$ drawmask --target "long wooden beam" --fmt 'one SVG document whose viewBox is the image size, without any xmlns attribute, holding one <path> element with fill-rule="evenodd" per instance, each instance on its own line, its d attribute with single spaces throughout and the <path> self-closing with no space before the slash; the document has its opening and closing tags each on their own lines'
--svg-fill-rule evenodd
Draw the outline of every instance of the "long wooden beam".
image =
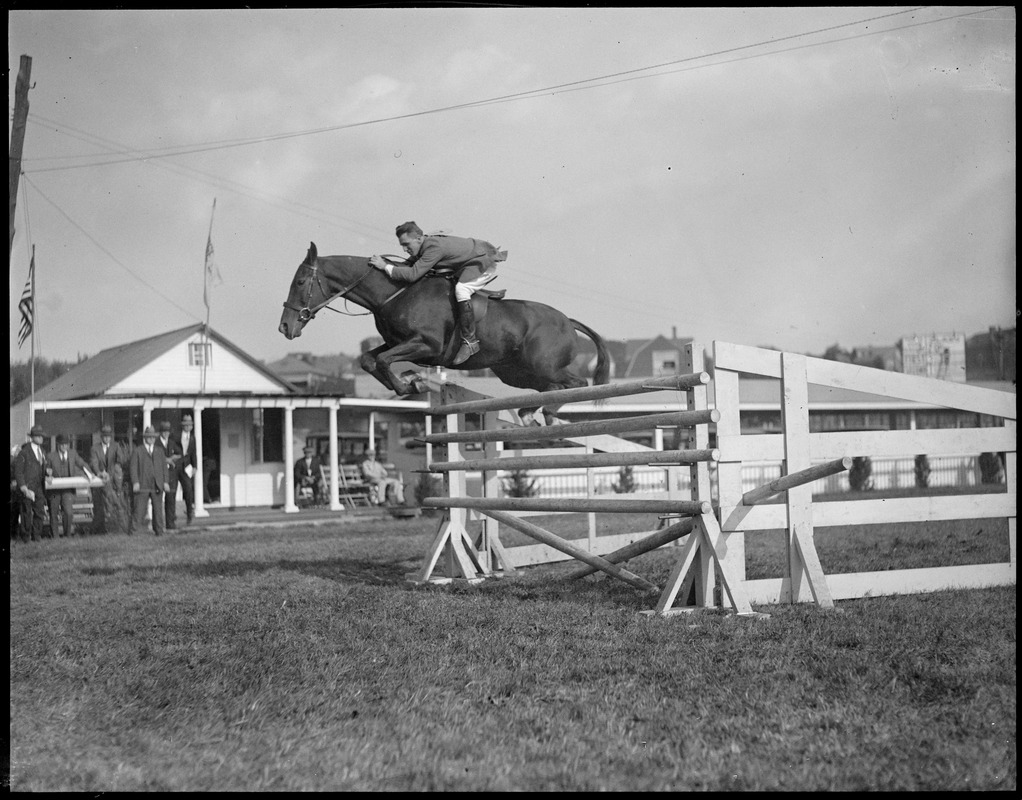
<svg viewBox="0 0 1022 800">
<path fill-rule="evenodd" d="M 435 415 L 462 413 L 475 413 L 551 405 L 632 395 L 658 391 L 684 389 L 709 384 L 710 378 L 707 372 L 661 378 L 653 378 L 637 381 L 522 394 L 513 396 L 466 401 L 431 407 L 428 412 Z"/>
<path fill-rule="evenodd" d="M 742 500 L 744 505 L 751 505 L 787 490 L 850 469 L 853 459 L 848 456 L 823 464 L 813 466 L 779 478 L 764 485 L 743 494 Z"/>
<path fill-rule="evenodd" d="M 654 414 L 605 420 L 595 420 L 559 425 L 520 427 L 432 434 L 415 440 L 429 444 L 439 444 L 473 442 L 516 441 L 534 441 L 560 439 L 573 436 L 597 435 L 650 429 L 658 426 L 685 427 L 716 422 L 720 415 L 716 409 L 708 409 Z"/>
<path fill-rule="evenodd" d="M 480 497 L 427 497 L 422 500 L 422 506 L 437 508 L 461 508 L 483 510 L 518 511 L 581 512 L 669 514 L 691 515 L 710 513 L 712 504 L 708 501 L 694 501 L 639 499 L 586 498 L 568 497 L 564 498 Z"/>
<path fill-rule="evenodd" d="M 676 450 L 631 452 L 563 454 L 544 456 L 512 456 L 490 459 L 480 459 L 452 462 L 434 462 L 429 465 L 429 472 L 474 471 L 559 469 L 616 466 L 694 463 L 719 460 L 719 449 L 703 449 L 699 450 Z"/>
<path fill-rule="evenodd" d="M 580 549 L 550 532 L 524 520 L 496 510 L 491 509 L 483 512 L 497 521 L 568 555 L 622 580 L 638 588 L 649 591 L 658 591 L 659 587 L 639 576 L 613 564 L 601 557 Z"/>
<path fill-rule="evenodd" d="M 656 532 L 645 538 L 625 546 L 603 557 L 607 561 L 615 564 L 632 558 L 658 548 L 692 532 L 695 526 L 694 518 L 689 518 Z M 584 577 L 597 571 L 593 566 L 585 566 L 568 575 L 569 579 L 575 579 Z"/>
</svg>

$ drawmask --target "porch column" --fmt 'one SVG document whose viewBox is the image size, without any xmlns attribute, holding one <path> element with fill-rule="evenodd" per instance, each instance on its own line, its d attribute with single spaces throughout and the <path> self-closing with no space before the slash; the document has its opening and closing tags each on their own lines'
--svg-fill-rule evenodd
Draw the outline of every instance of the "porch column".
<svg viewBox="0 0 1022 800">
<path fill-rule="evenodd" d="M 193 435 L 195 439 L 196 451 L 196 465 L 192 480 L 194 504 L 194 517 L 199 518 L 209 517 L 209 513 L 204 506 L 204 496 L 205 478 L 203 470 L 203 449 L 202 418 L 203 406 L 196 405 L 193 410 Z"/>
<path fill-rule="evenodd" d="M 368 448 L 376 450 L 375 437 L 375 433 L 376 411 L 370 411 L 368 417 Z"/>
<path fill-rule="evenodd" d="M 335 511 L 345 510 L 339 500 L 339 464 L 337 440 L 338 436 L 338 424 L 337 419 L 338 405 L 328 407 L 329 434 L 330 496 L 330 510 Z"/>
<path fill-rule="evenodd" d="M 284 464 L 285 496 L 284 513 L 295 513 L 300 510 L 295 503 L 294 490 L 294 465 L 295 459 L 293 445 L 293 405 L 288 404 L 284 408 Z"/>
<path fill-rule="evenodd" d="M 151 426 L 152 422 L 151 418 L 152 414 L 152 408 L 148 403 L 144 403 L 142 410 L 142 424 L 143 430 L 140 434 L 140 438 L 146 428 Z"/>
</svg>

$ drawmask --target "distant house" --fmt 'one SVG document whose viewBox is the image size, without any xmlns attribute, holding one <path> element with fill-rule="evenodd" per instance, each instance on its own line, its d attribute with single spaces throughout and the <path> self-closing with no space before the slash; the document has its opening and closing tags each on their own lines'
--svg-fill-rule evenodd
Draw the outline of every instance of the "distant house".
<svg viewBox="0 0 1022 800">
<path fill-rule="evenodd" d="M 266 367 L 300 391 L 315 394 L 329 394 L 351 396 L 355 393 L 354 378 L 352 374 L 350 356 L 315 356 L 310 353 L 292 353 L 279 360 L 268 363 Z"/>
<path fill-rule="evenodd" d="M 409 429 L 419 428 L 426 404 L 423 400 L 363 399 L 304 393 L 213 330 L 198 324 L 105 350 L 73 367 L 58 379 L 36 391 L 35 396 L 11 407 L 12 444 L 22 444 L 32 423 L 43 425 L 51 442 L 58 433 L 69 434 L 78 453 L 87 458 L 102 425 L 112 425 L 116 440 L 129 447 L 140 443 L 143 428 L 167 420 L 177 433 L 184 412 L 193 416 L 197 446 L 201 447 L 201 480 L 207 491 L 201 505 L 218 503 L 227 507 L 280 506 L 294 511 L 293 466 L 306 443 L 316 443 L 325 462 L 354 458 L 370 445 L 410 478 L 420 458 L 401 447 Z"/>
</svg>

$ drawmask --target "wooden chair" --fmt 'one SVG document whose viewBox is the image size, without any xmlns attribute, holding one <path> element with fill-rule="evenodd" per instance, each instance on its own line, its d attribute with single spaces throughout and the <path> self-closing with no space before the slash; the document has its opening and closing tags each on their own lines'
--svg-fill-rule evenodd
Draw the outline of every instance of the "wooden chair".
<svg viewBox="0 0 1022 800">
<path fill-rule="evenodd" d="M 363 480 L 359 466 L 355 464 L 341 464 L 339 475 L 339 499 L 354 509 L 358 506 L 370 507 L 373 505 L 371 496 L 372 486 Z"/>
</svg>

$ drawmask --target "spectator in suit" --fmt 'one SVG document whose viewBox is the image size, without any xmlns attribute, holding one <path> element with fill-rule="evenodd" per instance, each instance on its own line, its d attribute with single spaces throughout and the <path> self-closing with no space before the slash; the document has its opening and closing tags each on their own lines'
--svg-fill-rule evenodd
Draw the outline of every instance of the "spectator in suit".
<svg viewBox="0 0 1022 800">
<path fill-rule="evenodd" d="M 20 523 L 21 507 L 21 496 L 16 477 L 16 461 L 21 449 L 21 446 L 13 446 L 11 451 L 10 462 L 10 510 L 11 529 L 10 536 L 12 541 L 20 537 L 21 529 Z"/>
<path fill-rule="evenodd" d="M 163 449 L 166 459 L 166 479 L 169 487 L 164 496 L 164 515 L 166 530 L 173 530 L 177 529 L 176 520 L 176 501 L 178 485 L 178 465 L 182 459 L 182 452 L 180 444 L 171 434 L 171 425 L 169 421 L 162 421 L 160 425 L 160 434 L 155 446 Z"/>
<path fill-rule="evenodd" d="M 314 448 L 307 445 L 304 449 L 304 457 L 296 462 L 294 470 L 295 492 L 297 498 L 300 488 L 309 487 L 313 490 L 314 501 L 318 504 L 323 502 L 323 493 L 321 463 L 319 458 L 314 455 Z"/>
<path fill-rule="evenodd" d="M 167 454 L 158 446 L 156 430 L 151 426 L 147 426 L 143 433 L 143 444 L 136 447 L 132 453 L 129 462 L 129 472 L 133 494 L 133 511 L 129 534 L 144 527 L 145 515 L 150 502 L 152 503 L 152 525 L 155 535 L 160 536 L 165 532 L 164 511 L 164 496 L 170 489 L 167 473 Z"/>
<path fill-rule="evenodd" d="M 52 478 L 61 478 L 82 477 L 87 466 L 77 452 L 70 449 L 70 438 L 65 434 L 58 434 L 56 439 L 57 450 L 48 454 L 47 475 Z M 74 488 L 51 489 L 47 491 L 49 505 L 51 538 L 58 538 L 58 519 L 62 517 L 63 536 L 69 537 L 74 533 L 73 516 L 73 509 L 76 492 Z"/>
<path fill-rule="evenodd" d="M 102 488 L 93 490 L 93 533 L 105 533 L 119 530 L 128 531 L 130 514 L 125 496 L 124 473 L 127 467 L 127 455 L 118 443 L 113 440 L 113 432 L 111 426 L 103 425 L 100 432 L 100 443 L 93 447 L 90 457 L 90 469 L 105 482 Z"/>
<path fill-rule="evenodd" d="M 365 457 L 360 466 L 363 477 L 375 487 L 376 491 L 375 501 L 377 505 L 385 505 L 387 501 L 387 491 L 391 486 L 394 491 L 394 499 L 398 505 L 404 505 L 404 492 L 402 482 L 390 476 L 384 465 L 377 461 L 375 449 L 370 448 L 365 451 Z"/>
<path fill-rule="evenodd" d="M 32 427 L 29 433 L 30 441 L 23 445 L 15 461 L 14 471 L 21 502 L 21 541 L 42 539 L 46 510 L 45 487 L 44 483 L 46 459 L 42 446 L 45 434 L 42 428 L 37 425 Z"/>
<path fill-rule="evenodd" d="M 194 517 L 194 484 L 193 480 L 197 463 L 196 446 L 193 430 L 193 423 L 191 415 L 185 414 L 182 419 L 182 428 L 179 443 L 182 455 L 177 464 L 177 479 L 181 487 L 186 511 L 186 524 L 192 524 Z"/>
</svg>

